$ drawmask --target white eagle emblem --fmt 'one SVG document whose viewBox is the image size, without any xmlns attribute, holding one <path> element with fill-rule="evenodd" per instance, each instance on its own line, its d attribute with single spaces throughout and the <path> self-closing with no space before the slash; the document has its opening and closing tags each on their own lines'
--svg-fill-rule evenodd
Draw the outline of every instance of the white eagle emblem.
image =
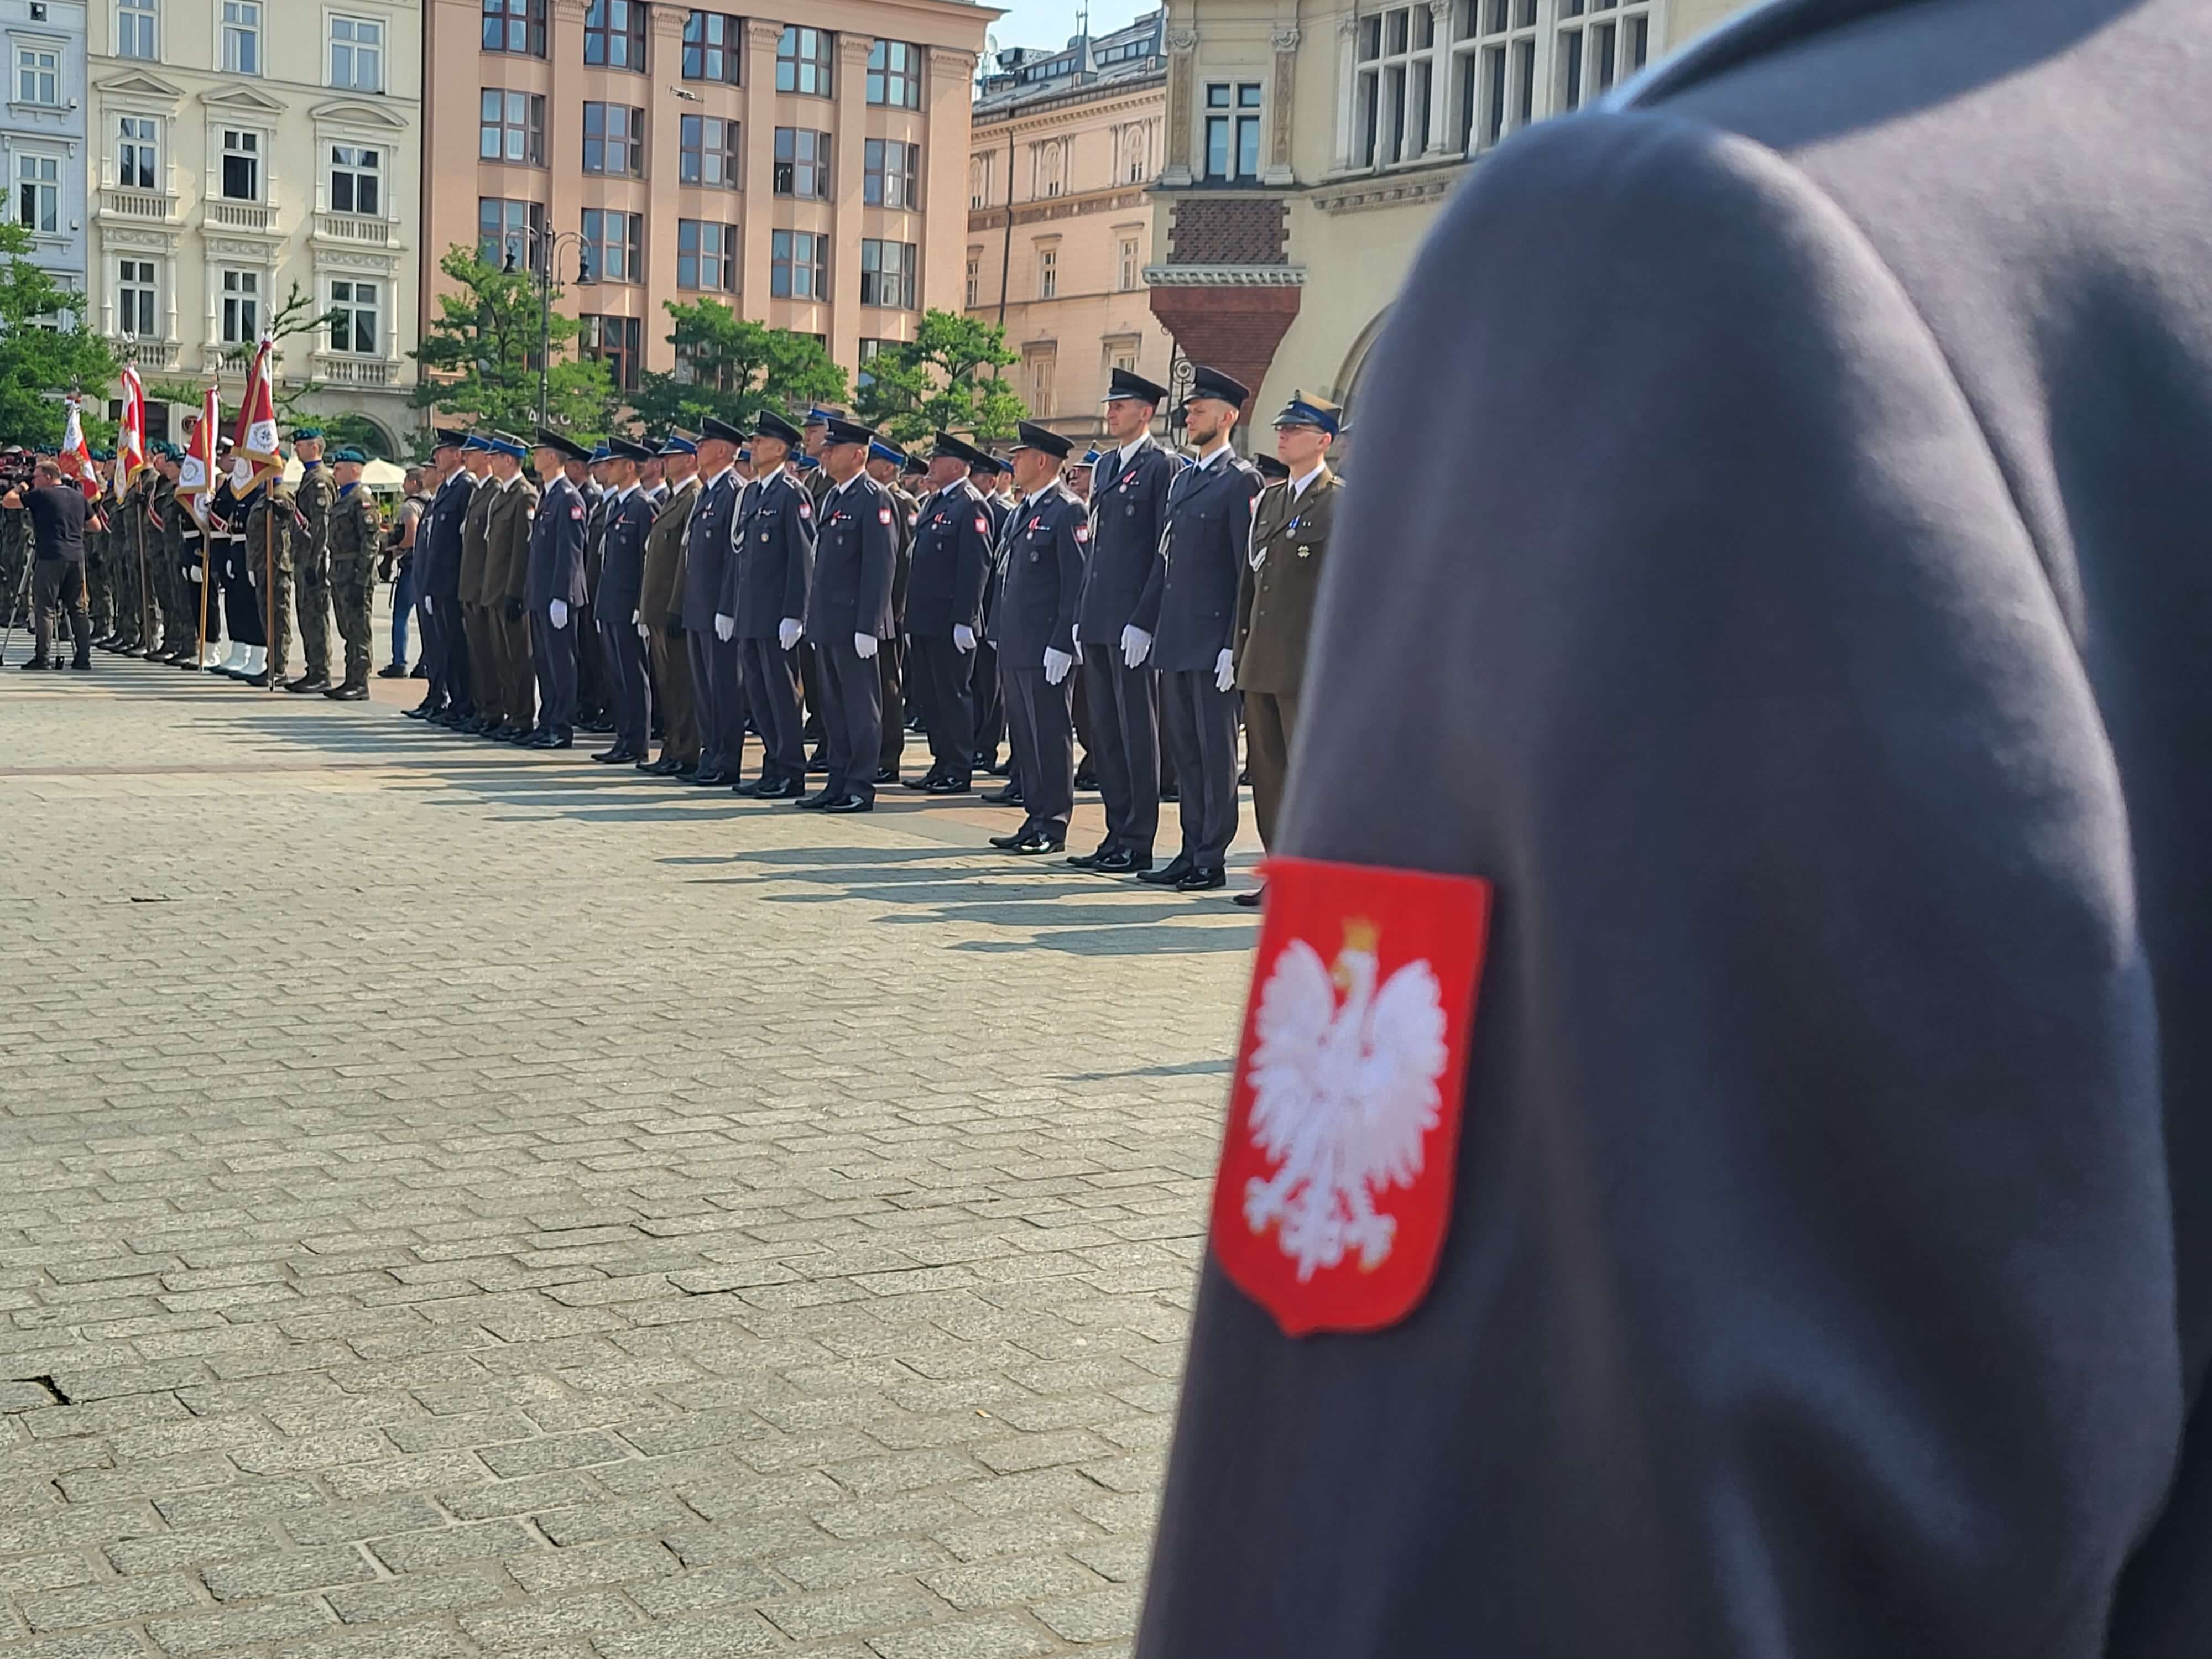
<svg viewBox="0 0 2212 1659">
<path fill-rule="evenodd" d="M 1401 967 L 1378 988 L 1374 928 L 1354 922 L 1331 969 L 1310 945 L 1295 939 L 1279 954 L 1261 994 L 1248 1078 L 1253 1093 L 1249 1118 L 1251 1137 L 1273 1167 L 1268 1179 L 1250 1178 L 1243 1196 L 1243 1217 L 1255 1235 L 1276 1224 L 1279 1247 L 1296 1262 L 1302 1284 L 1358 1250 L 1361 1269 L 1371 1272 L 1389 1256 L 1397 1223 L 1375 1208 L 1375 1198 L 1394 1186 L 1410 1186 L 1423 1170 L 1425 1135 L 1440 1121 L 1440 1079 L 1448 1065 L 1447 1023 L 1438 978 L 1426 958 Z"/>
</svg>

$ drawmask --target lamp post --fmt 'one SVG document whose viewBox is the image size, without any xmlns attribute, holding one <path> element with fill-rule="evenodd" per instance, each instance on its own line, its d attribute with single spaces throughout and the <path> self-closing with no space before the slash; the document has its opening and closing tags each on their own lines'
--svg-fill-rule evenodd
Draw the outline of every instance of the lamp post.
<svg viewBox="0 0 2212 1659">
<path fill-rule="evenodd" d="M 592 285 L 594 281 L 591 265 L 590 242 L 579 232 L 548 233 L 539 227 L 527 225 L 507 237 L 503 270 L 509 275 L 519 271 L 518 245 L 530 261 L 530 270 L 538 285 L 540 301 L 540 340 L 538 420 L 541 428 L 549 424 L 550 304 L 554 264 L 562 247 L 572 243 L 578 249 L 578 286 Z"/>
</svg>

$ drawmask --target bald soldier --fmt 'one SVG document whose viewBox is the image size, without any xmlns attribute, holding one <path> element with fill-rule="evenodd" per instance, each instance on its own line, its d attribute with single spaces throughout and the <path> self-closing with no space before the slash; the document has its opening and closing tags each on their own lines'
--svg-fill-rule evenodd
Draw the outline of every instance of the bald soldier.
<svg viewBox="0 0 2212 1659">
<path fill-rule="evenodd" d="M 2201 465 L 2212 437 L 2212 173 L 2174 161 L 2212 146 L 2212 11 L 2196 0 L 1826 0 L 1761 8 L 1586 115 L 1534 128 L 1490 154 L 1442 210 L 1367 368 L 1362 449 L 1331 551 L 1223 1158 L 1138 1659 L 1489 1654 L 1586 1659 L 2176 1659 L 2212 1652 L 2212 951 L 2203 862 L 2212 837 L 2212 601 Z M 1308 1081 L 1323 1039 L 1357 1030 L 1360 1063 L 1324 1100 Z"/>
</svg>

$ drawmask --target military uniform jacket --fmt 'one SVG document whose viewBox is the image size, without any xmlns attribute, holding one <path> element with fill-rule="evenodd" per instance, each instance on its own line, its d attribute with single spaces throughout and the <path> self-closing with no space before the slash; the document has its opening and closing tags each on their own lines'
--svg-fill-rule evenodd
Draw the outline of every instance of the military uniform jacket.
<svg viewBox="0 0 2212 1659">
<path fill-rule="evenodd" d="M 294 487 L 295 501 L 304 523 L 299 557 L 307 566 L 319 572 L 326 566 L 330 544 L 330 520 L 337 497 L 337 486 L 327 463 L 319 462 L 305 468 L 299 483 Z"/>
<path fill-rule="evenodd" d="M 617 497 L 611 493 L 602 512 L 605 523 L 602 568 L 594 601 L 603 619 L 628 626 L 633 611 L 640 611 L 647 540 L 657 515 L 653 502 L 641 488 Z"/>
<path fill-rule="evenodd" d="M 277 573 L 289 574 L 293 568 L 294 550 L 301 532 L 292 492 L 279 482 L 271 481 L 253 492 L 246 504 L 244 520 L 244 555 L 249 574 L 257 585 L 265 582 L 271 562 Z"/>
<path fill-rule="evenodd" d="M 1243 690 L 1296 697 L 1300 693 L 1315 603 L 1343 483 L 1325 465 L 1294 503 L 1288 481 L 1268 485 L 1260 496 L 1253 527 L 1251 549 L 1240 575 L 1237 599 L 1236 650 L 1237 684 Z"/>
<path fill-rule="evenodd" d="M 898 532 L 891 602 L 893 637 L 906 632 L 907 604 L 914 541 L 921 506 L 916 498 L 896 482 L 882 486 L 891 497 L 897 514 L 895 527 Z"/>
<path fill-rule="evenodd" d="M 436 491 L 417 529 L 417 542 L 422 554 L 416 570 L 424 592 L 434 599 L 458 599 L 463 559 L 464 522 L 474 495 L 471 480 L 465 470 L 457 470 Z"/>
<path fill-rule="evenodd" d="M 349 486 L 341 486 L 332 503 L 328 521 L 329 545 L 332 570 L 350 573 L 356 580 L 368 581 L 381 551 L 382 524 L 373 495 L 358 483 Z"/>
<path fill-rule="evenodd" d="M 1091 532 L 1085 505 L 1055 482 L 1032 499 L 1018 505 L 1009 518 L 1003 550 L 1004 587 L 992 620 L 992 637 L 1005 665 L 1020 669 L 1039 668 L 1048 647 L 1073 654 L 1074 623 Z"/>
<path fill-rule="evenodd" d="M 173 568 L 181 573 L 203 568 L 205 538 L 188 498 L 173 489 L 163 501 L 163 545 Z"/>
<path fill-rule="evenodd" d="M 803 486 L 787 471 L 780 470 L 748 488 L 745 515 L 737 532 L 738 544 L 723 597 L 723 613 L 735 617 L 738 637 L 750 640 L 776 639 L 782 620 L 807 618 L 811 587 L 817 576 L 818 523 L 814 505 Z"/>
<path fill-rule="evenodd" d="M 1256 471 L 1231 453 L 1207 466 L 1193 465 L 1178 474 L 1169 493 L 1162 556 L 1152 571 L 1131 621 L 1155 639 L 1150 660 L 1161 672 L 1212 672 L 1220 653 L 1232 644 L 1239 577 L 1249 547 L 1253 502 L 1263 483 Z"/>
<path fill-rule="evenodd" d="M 599 594 L 604 563 L 605 544 L 614 494 L 587 482 L 581 485 L 571 483 L 583 501 L 586 510 L 586 535 L 583 564 L 586 592 L 589 597 Z"/>
<path fill-rule="evenodd" d="M 659 628 L 680 628 L 685 591 L 685 556 L 689 525 L 699 495 L 700 484 L 695 475 L 678 488 L 657 510 L 647 538 L 638 607 L 642 621 Z"/>
<path fill-rule="evenodd" d="M 577 487 L 563 477 L 556 477 L 538 501 L 530 534 L 526 602 L 533 612 L 544 611 L 552 601 L 559 599 L 573 608 L 586 604 L 585 566 L 591 507 Z"/>
<path fill-rule="evenodd" d="M 495 492 L 487 516 L 484 588 L 489 603 L 526 602 L 530 570 L 531 526 L 539 500 L 537 487 L 519 475 L 511 484 L 503 486 L 495 481 L 489 487 Z"/>
<path fill-rule="evenodd" d="M 916 529 L 907 598 L 906 630 L 912 635 L 946 636 L 957 624 L 981 629 L 985 585 L 994 568 L 989 514 L 981 495 L 963 478 L 925 500 Z"/>
<path fill-rule="evenodd" d="M 864 472 L 824 496 L 818 507 L 820 523 L 805 621 L 807 633 L 818 642 L 848 640 L 854 635 L 869 633 L 879 639 L 893 637 L 892 597 L 896 574 L 898 507 L 890 492 Z"/>
<path fill-rule="evenodd" d="M 1146 441 L 1125 468 L 1119 449 L 1103 457 L 1094 467 L 1091 501 L 1092 539 L 1078 617 L 1078 636 L 1088 642 L 1118 647 L 1123 628 L 1130 623 L 1159 560 L 1168 495 L 1184 463 L 1156 443 Z"/>
<path fill-rule="evenodd" d="M 498 496 L 500 485 L 488 475 L 471 483 L 472 492 L 464 513 L 462 552 L 458 584 L 458 597 L 464 604 L 492 605 L 504 598 L 501 588 L 488 578 L 489 551 L 488 532 L 490 511 Z"/>
<path fill-rule="evenodd" d="M 732 614 L 726 607 L 726 575 L 732 554 L 732 538 L 741 483 L 732 468 L 710 485 L 704 484 L 688 525 L 682 615 L 686 631 L 712 632 L 716 614 Z"/>
</svg>

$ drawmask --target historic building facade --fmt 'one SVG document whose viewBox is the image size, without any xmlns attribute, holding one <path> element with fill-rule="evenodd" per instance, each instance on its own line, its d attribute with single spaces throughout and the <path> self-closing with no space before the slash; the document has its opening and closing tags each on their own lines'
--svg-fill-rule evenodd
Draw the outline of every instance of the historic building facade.
<svg viewBox="0 0 2212 1659">
<path fill-rule="evenodd" d="M 1257 390 L 1253 412 L 1262 420 L 1298 387 L 1355 404 L 1365 357 L 1420 240 L 1447 193 L 1486 152 L 1526 125 L 1572 111 L 1741 5 L 1744 0 L 1421 0 L 1361 8 L 1304 9 L 1291 0 L 1168 0 L 1167 149 L 1153 206 L 1149 301 L 1186 356 L 1225 368 Z"/>
<path fill-rule="evenodd" d="M 428 0 L 428 149 L 439 161 L 427 178 L 418 257 L 426 306 L 449 283 L 436 267 L 449 246 L 469 244 L 532 270 L 553 250 L 562 311 L 581 319 L 583 349 L 608 361 L 619 386 L 635 389 L 643 371 L 678 369 L 664 303 L 719 300 L 753 319 L 819 337 L 839 363 L 857 374 L 883 343 L 911 338 L 924 308 L 960 308 L 970 82 L 990 14 L 961 0 L 785 0 L 767 12 L 618 0 Z"/>
<path fill-rule="evenodd" d="M 87 193 L 86 112 L 87 0 L 0 0 L 0 32 L 5 38 L 9 95 L 0 118 L 0 156 L 9 184 L 10 216 L 31 235 L 29 258 L 70 289 L 82 291 L 87 285 L 85 221 Z"/>
<path fill-rule="evenodd" d="M 1114 33 L 1074 40 L 1059 52 L 1007 51 L 981 84 L 974 109 L 964 296 L 970 314 L 1001 324 L 1019 360 L 1009 374 L 1037 422 L 1080 439 L 1101 434 L 1100 402 L 1111 369 L 1119 366 L 1161 381 L 1169 378 L 1172 341 L 1148 304 L 1144 277 L 1152 238 L 1149 188 L 1160 169 L 1167 94 L 1164 13 L 1154 11 Z"/>
<path fill-rule="evenodd" d="M 388 453 L 411 450 L 420 416 L 408 406 L 416 323 L 422 41 L 416 0 L 88 0 L 90 238 L 88 303 L 94 321 L 149 378 L 221 376 L 234 396 L 245 372 L 232 358 L 270 327 L 296 288 L 310 316 L 331 313 L 331 321 L 278 343 L 278 379 L 288 388 L 313 386 L 318 412 L 364 414 L 382 431 Z"/>
</svg>

